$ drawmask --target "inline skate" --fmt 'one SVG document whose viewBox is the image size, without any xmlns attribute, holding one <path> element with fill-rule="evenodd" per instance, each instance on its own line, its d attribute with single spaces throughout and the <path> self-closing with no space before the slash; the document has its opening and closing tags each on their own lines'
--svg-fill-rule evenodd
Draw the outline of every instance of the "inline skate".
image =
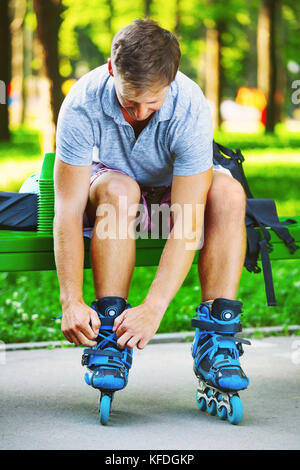
<svg viewBox="0 0 300 470">
<path fill-rule="evenodd" d="M 241 421 L 243 414 L 243 408 L 238 391 L 248 388 L 249 380 L 240 366 L 239 358 L 243 353 L 242 344 L 252 344 L 248 341 L 235 335 L 242 330 L 240 318 L 242 302 L 217 297 L 213 302 L 202 302 L 196 309 L 196 314 L 193 318 L 191 324 L 196 327 L 196 331 L 192 346 L 192 355 L 194 359 L 194 371 L 199 381 L 196 397 L 197 406 L 203 411 L 208 411 L 212 416 L 217 414 L 220 419 L 227 420 L 233 424 L 237 424 Z"/>
<path fill-rule="evenodd" d="M 92 387 L 100 390 L 100 398 L 99 413 L 100 423 L 104 425 L 108 422 L 110 414 L 113 397 L 115 392 L 122 389 L 127 385 L 128 379 L 128 374 L 132 364 L 132 351 L 128 348 L 120 349 L 117 345 L 118 336 L 112 331 L 115 318 L 116 318 L 125 310 L 132 307 L 122 297 L 104 297 L 92 303 L 91 307 L 98 313 L 101 323 L 97 339 L 97 345 L 84 350 L 82 358 L 82 365 L 88 367 L 84 377 L 86 383 Z"/>
</svg>

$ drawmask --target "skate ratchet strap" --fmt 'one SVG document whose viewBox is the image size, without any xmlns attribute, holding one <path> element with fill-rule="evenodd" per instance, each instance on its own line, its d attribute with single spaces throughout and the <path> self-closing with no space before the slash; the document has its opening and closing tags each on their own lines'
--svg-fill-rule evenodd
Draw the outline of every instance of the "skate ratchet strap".
<svg viewBox="0 0 300 470">
<path fill-rule="evenodd" d="M 98 350 L 85 349 L 82 356 L 82 360 L 81 362 L 83 366 L 88 365 L 89 365 L 89 360 L 90 356 L 107 356 L 111 358 L 117 358 L 122 359 L 122 353 L 118 351 L 114 351 Z"/>
<path fill-rule="evenodd" d="M 226 340 L 226 341 L 230 340 L 238 344 L 238 343 L 242 343 L 247 345 L 251 345 L 251 342 L 248 340 L 238 337 L 219 336 L 218 336 L 217 338 L 221 340 Z"/>
<path fill-rule="evenodd" d="M 122 353 L 118 351 L 114 351 L 98 350 L 91 350 L 85 349 L 84 351 L 84 355 L 88 355 L 88 356 L 92 355 L 107 356 L 119 357 L 120 358 L 122 357 Z"/>
<path fill-rule="evenodd" d="M 126 350 L 124 355 L 124 351 L 122 352 L 115 350 L 117 351 L 112 351 L 97 349 L 93 350 L 89 349 L 85 349 L 82 356 L 82 360 L 81 362 L 83 366 L 88 366 L 90 362 L 89 360 L 91 356 L 102 356 L 108 357 L 109 363 L 113 362 L 110 359 L 114 360 L 115 358 L 118 362 L 117 361 L 116 365 L 119 366 L 121 362 L 122 366 L 123 364 L 129 368 L 131 368 L 132 362 L 132 354 Z"/>
<path fill-rule="evenodd" d="M 219 324 L 215 322 L 209 322 L 201 320 L 195 317 L 196 318 L 192 318 L 191 323 L 192 326 L 198 328 L 203 331 L 222 333 L 234 333 L 241 332 L 242 330 L 242 326 L 240 322 L 239 323 L 227 324 Z"/>
<path fill-rule="evenodd" d="M 226 336 L 216 335 L 218 336 L 211 337 L 206 343 L 202 345 L 201 350 L 201 356 L 200 353 L 197 357 L 199 363 L 201 362 L 203 358 L 220 347 L 222 348 L 222 344 L 218 344 L 223 342 L 224 341 L 233 343 L 233 348 L 238 350 L 241 356 L 243 352 L 240 345 L 241 343 L 249 345 L 251 345 L 250 341 L 240 338 L 236 337 Z M 235 346 L 235 344 L 237 344 L 237 348 Z"/>
<path fill-rule="evenodd" d="M 219 371 L 220 368 L 226 368 L 224 367 L 231 368 L 235 365 L 231 363 L 233 362 L 227 359 L 224 359 L 224 360 L 217 362 L 213 365 L 212 364 L 211 369 L 215 371 Z"/>
</svg>

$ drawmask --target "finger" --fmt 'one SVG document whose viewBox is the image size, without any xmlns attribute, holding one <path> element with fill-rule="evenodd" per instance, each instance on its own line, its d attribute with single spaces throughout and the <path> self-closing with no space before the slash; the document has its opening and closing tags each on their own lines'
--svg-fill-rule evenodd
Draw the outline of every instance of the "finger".
<svg viewBox="0 0 300 470">
<path fill-rule="evenodd" d="M 136 346 L 140 339 L 140 336 L 135 336 L 133 337 L 128 341 L 126 345 L 129 349 L 133 349 Z"/>
<path fill-rule="evenodd" d="M 133 335 L 127 332 L 126 332 L 118 339 L 117 344 L 119 347 L 123 349 L 126 345 L 126 344 L 131 338 L 132 336 Z"/>
<path fill-rule="evenodd" d="M 64 325 L 61 325 L 61 330 L 66 339 L 70 342 L 72 342 L 71 338 L 67 330 L 64 330 L 66 329 L 62 326 Z"/>
<path fill-rule="evenodd" d="M 148 344 L 149 340 L 141 339 L 137 344 L 137 348 L 141 350 L 144 349 L 147 344 Z"/>
<path fill-rule="evenodd" d="M 84 322 L 84 323 L 79 324 L 76 329 L 78 333 L 80 333 L 84 335 L 84 338 L 85 336 L 87 340 L 94 340 L 96 335 L 89 323 Z"/>
<path fill-rule="evenodd" d="M 71 339 L 71 342 L 75 344 L 77 346 L 81 345 L 80 344 L 79 340 L 77 338 L 76 334 L 71 332 L 72 331 L 69 331 L 68 335 Z"/>
<path fill-rule="evenodd" d="M 85 336 L 82 332 L 78 331 L 76 337 L 77 342 L 79 342 L 79 344 L 77 344 L 78 345 L 80 344 L 83 345 L 90 347 L 96 346 L 97 344 L 97 342 L 96 341 L 92 341 Z"/>
<path fill-rule="evenodd" d="M 113 331 L 116 331 L 124 320 L 125 318 L 125 312 L 122 313 L 114 320 Z"/>
<path fill-rule="evenodd" d="M 67 340 L 68 341 L 71 343 L 73 343 L 73 339 L 71 337 L 67 332 L 63 332 L 63 334 Z"/>
<path fill-rule="evenodd" d="M 127 332 L 128 328 L 129 328 L 127 322 L 125 322 L 125 318 L 121 324 L 120 324 L 116 330 L 116 334 L 119 338 L 120 337 Z"/>
<path fill-rule="evenodd" d="M 74 337 L 73 337 L 71 332 L 69 328 L 67 329 L 65 329 L 65 326 L 64 328 L 62 324 L 61 330 L 66 339 L 71 343 L 74 343 Z"/>
<path fill-rule="evenodd" d="M 98 335 L 101 324 L 98 314 L 93 310 L 92 309 L 91 318 L 91 326 L 93 331 L 96 337 Z"/>
</svg>

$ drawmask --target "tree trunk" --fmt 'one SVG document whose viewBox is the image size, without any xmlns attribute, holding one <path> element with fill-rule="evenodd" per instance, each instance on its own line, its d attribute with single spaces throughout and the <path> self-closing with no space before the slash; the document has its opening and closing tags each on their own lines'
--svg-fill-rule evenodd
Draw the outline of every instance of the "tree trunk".
<svg viewBox="0 0 300 470">
<path fill-rule="evenodd" d="M 258 60 L 257 69 L 257 86 L 265 93 L 267 101 L 266 118 L 266 133 L 273 133 L 277 119 L 278 113 L 276 107 L 276 90 L 278 82 L 278 70 L 277 63 L 278 57 L 276 35 L 276 24 L 278 20 L 280 4 L 278 0 L 262 0 L 261 8 L 260 8 L 258 20 L 257 39 L 257 56 Z"/>
<path fill-rule="evenodd" d="M 144 0 L 144 14 L 145 18 L 150 18 L 151 14 L 151 6 L 152 0 Z"/>
<path fill-rule="evenodd" d="M 12 10 L 12 20 L 10 29 L 11 31 L 11 64 L 12 86 L 12 90 L 14 97 L 17 97 L 11 107 L 10 112 L 10 124 L 14 126 L 19 126 L 23 123 L 24 103 L 23 98 L 24 76 L 24 21 L 26 14 L 26 0 L 10 0 L 10 6 Z"/>
<path fill-rule="evenodd" d="M 61 0 L 34 0 L 34 7 L 37 18 L 37 33 L 43 49 L 46 74 L 50 82 L 50 101 L 54 125 L 56 126 L 59 111 L 64 97 L 61 89 L 62 81 L 59 71 L 58 40 L 58 34 L 61 22 L 61 17 L 60 17 L 62 10 Z"/>
<path fill-rule="evenodd" d="M 10 140 L 8 106 L 8 87 L 11 77 L 11 47 L 10 24 L 9 15 L 8 0 L 0 0 L 0 140 Z"/>
<path fill-rule="evenodd" d="M 210 104 L 214 129 L 218 129 L 220 122 L 220 114 L 221 82 L 220 78 L 221 74 L 221 54 L 220 25 L 216 25 L 216 28 L 208 28 L 206 31 L 206 49 L 205 72 L 205 95 Z"/>
</svg>

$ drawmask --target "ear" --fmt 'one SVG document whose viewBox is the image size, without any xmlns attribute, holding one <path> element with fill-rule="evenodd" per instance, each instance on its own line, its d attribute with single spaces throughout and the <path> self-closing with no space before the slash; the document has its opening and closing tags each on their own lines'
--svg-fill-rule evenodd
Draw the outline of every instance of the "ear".
<svg viewBox="0 0 300 470">
<path fill-rule="evenodd" d="M 109 73 L 113 78 L 114 76 L 112 66 L 111 60 L 112 59 L 108 58 L 108 69 Z"/>
</svg>

